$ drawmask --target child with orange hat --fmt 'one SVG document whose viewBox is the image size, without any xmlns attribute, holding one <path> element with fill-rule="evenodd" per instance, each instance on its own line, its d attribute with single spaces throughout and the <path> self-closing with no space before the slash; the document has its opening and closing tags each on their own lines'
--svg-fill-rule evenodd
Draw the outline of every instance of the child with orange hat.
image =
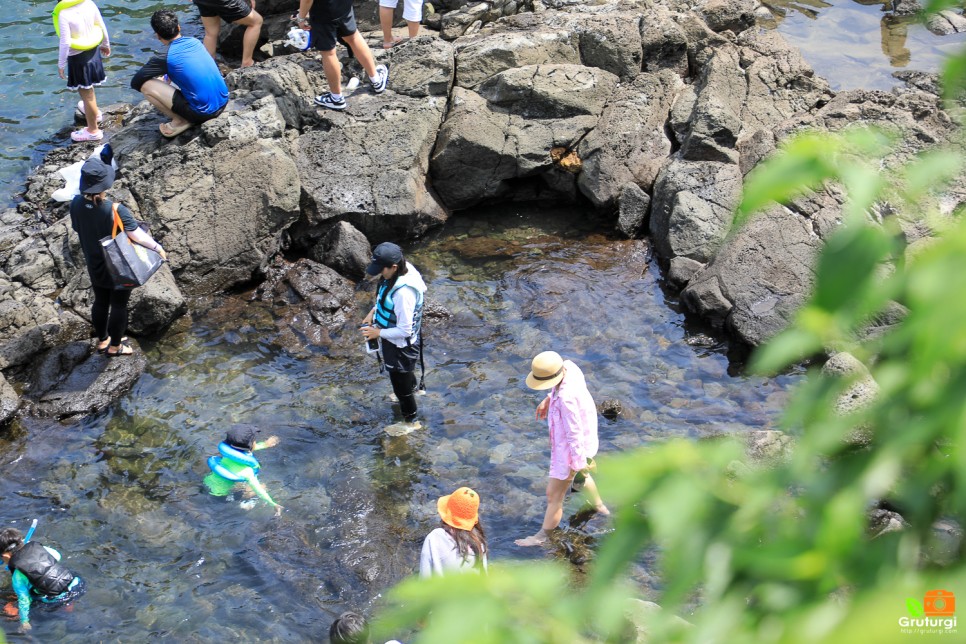
<svg viewBox="0 0 966 644">
<path fill-rule="evenodd" d="M 442 523 L 425 538 L 422 548 L 420 562 L 420 576 L 424 578 L 444 574 L 451 571 L 463 571 L 468 570 L 487 572 L 487 546 L 485 533 L 479 519 L 479 496 L 475 491 L 467 487 L 461 487 L 451 494 L 438 498 L 437 507 Z"/>
</svg>

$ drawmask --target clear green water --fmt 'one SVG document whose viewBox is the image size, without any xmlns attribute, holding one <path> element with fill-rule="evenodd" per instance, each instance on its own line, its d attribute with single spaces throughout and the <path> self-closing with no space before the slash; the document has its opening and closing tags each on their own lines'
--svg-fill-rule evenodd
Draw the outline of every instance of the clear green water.
<svg viewBox="0 0 966 644">
<path fill-rule="evenodd" d="M 114 409 L 99 416 L 65 424 L 27 422 L 0 436 L 0 498 L 4 498 L 3 524 L 22 526 L 39 517 L 38 539 L 62 550 L 69 566 L 89 580 L 89 590 L 70 613 L 36 615 L 33 632 L 40 641 L 142 641 L 148 635 L 170 641 L 255 640 L 302 641 L 321 637 L 333 617 L 346 608 L 368 612 L 383 589 L 416 570 L 421 539 L 436 525 L 435 499 L 464 484 L 479 491 L 495 567 L 508 558 L 544 557 L 544 551 L 515 548 L 512 540 L 535 531 L 541 518 L 548 454 L 546 426 L 533 418 L 539 397 L 522 382 L 533 354 L 552 347 L 581 365 L 596 400 L 619 399 L 626 415 L 600 425 L 602 454 L 672 437 L 773 427 L 795 374 L 771 380 L 730 375 L 724 348 L 689 326 L 662 293 L 656 265 L 647 265 L 644 242 L 614 240 L 598 232 L 583 213 L 506 205 L 462 217 L 414 247 L 411 258 L 427 279 L 431 301 L 447 308 L 451 317 L 426 321 L 428 396 L 419 400 L 426 429 L 404 437 L 388 437 L 381 428 L 392 420 L 388 380 L 364 352 L 353 322 L 332 333 L 330 344 L 283 350 L 268 309 L 229 297 L 193 320 L 185 320 L 149 349 L 150 369 Z M 237 502 L 214 501 L 200 489 L 207 459 L 231 422 L 249 422 L 282 439 L 278 447 L 260 452 L 263 484 L 287 509 L 280 520 L 262 503 L 246 513 Z M 634 573 L 646 593 L 657 587 L 644 561 Z M 596 517 L 585 528 L 592 537 L 607 532 L 607 523 Z M 356 310 L 361 318 L 373 296 L 360 288 Z M 580 505 L 570 498 L 567 516 Z"/>
</svg>

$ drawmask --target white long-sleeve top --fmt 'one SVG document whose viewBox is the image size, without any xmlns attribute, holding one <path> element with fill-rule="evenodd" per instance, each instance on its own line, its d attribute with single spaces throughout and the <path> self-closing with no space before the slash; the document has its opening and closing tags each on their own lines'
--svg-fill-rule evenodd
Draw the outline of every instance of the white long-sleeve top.
<svg viewBox="0 0 966 644">
<path fill-rule="evenodd" d="M 58 24 L 60 33 L 58 66 L 61 70 L 65 68 L 68 56 L 82 53 L 82 50 L 72 49 L 70 45 L 72 38 L 87 34 L 99 28 L 103 33 L 103 40 L 100 46 L 109 45 L 108 31 L 97 6 L 92 0 L 86 0 L 80 4 L 61 10 L 58 17 Z"/>
<path fill-rule="evenodd" d="M 409 340 L 412 336 L 415 310 L 417 299 L 415 289 L 422 293 L 426 293 L 427 287 L 421 275 L 412 264 L 407 262 L 407 274 L 398 278 L 405 281 L 408 286 L 397 289 L 392 296 L 393 310 L 396 317 L 396 326 L 381 330 L 380 337 L 385 341 L 389 341 L 401 348 L 406 347 Z"/>
<path fill-rule="evenodd" d="M 476 557 L 471 548 L 465 559 L 459 552 L 455 539 L 443 528 L 435 528 L 425 539 L 422 548 L 420 560 L 420 577 L 425 578 L 442 575 L 447 572 L 460 571 L 474 571 L 478 570 L 475 566 Z M 485 550 L 482 557 L 482 570 L 487 571 L 487 558 Z"/>
</svg>

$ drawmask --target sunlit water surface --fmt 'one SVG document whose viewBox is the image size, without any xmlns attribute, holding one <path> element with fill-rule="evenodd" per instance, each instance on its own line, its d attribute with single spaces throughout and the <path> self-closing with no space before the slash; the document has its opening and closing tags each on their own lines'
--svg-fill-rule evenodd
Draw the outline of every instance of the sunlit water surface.
<svg viewBox="0 0 966 644">
<path fill-rule="evenodd" d="M 451 314 L 426 320 L 427 396 L 419 399 L 424 430 L 402 437 L 388 437 L 381 429 L 394 418 L 388 400 L 389 382 L 363 348 L 353 323 L 333 333 L 330 345 L 280 348 L 270 312 L 238 295 L 179 325 L 148 350 L 149 370 L 112 411 L 82 421 L 57 424 L 29 421 L 0 436 L 0 498 L 4 498 L 3 524 L 22 526 L 39 517 L 38 539 L 63 551 L 68 566 L 89 580 L 89 590 L 70 611 L 34 617 L 34 634 L 42 641 L 142 641 L 147 633 L 174 641 L 299 640 L 321 637 L 333 617 L 346 608 L 370 612 L 384 589 L 416 570 L 421 539 L 437 524 L 435 498 L 465 484 L 479 491 L 495 567 L 508 558 L 548 557 L 543 549 L 519 549 L 511 542 L 539 528 L 549 455 L 546 425 L 533 419 L 540 395 L 524 387 L 529 360 L 536 352 L 553 348 L 580 364 L 597 401 L 619 400 L 625 413 L 615 421 L 600 420 L 601 453 L 611 453 L 678 436 L 693 438 L 773 427 L 797 374 L 768 380 L 731 375 L 724 347 L 688 325 L 665 299 L 643 242 L 616 240 L 600 233 L 582 213 L 506 205 L 459 218 L 413 249 L 411 258 L 429 283 L 429 300 Z M 264 485 L 286 509 L 280 520 L 261 502 L 252 510 L 204 494 L 200 484 L 216 445 L 231 422 L 251 422 L 282 440 L 277 447 L 259 452 Z M 633 572 L 646 595 L 660 587 L 657 573 L 644 558 Z M 584 527 L 591 542 L 610 529 L 599 516 Z M 360 319 L 373 295 L 360 287 L 357 308 Z M 579 508 L 580 499 L 570 498 L 565 517 Z"/>
<path fill-rule="evenodd" d="M 762 0 L 763 4 L 771 9 L 776 27 L 791 44 L 799 48 L 805 58 L 818 74 L 827 79 L 834 90 L 867 89 L 887 90 L 901 83 L 891 75 L 898 70 L 938 71 L 945 58 L 960 51 L 966 41 L 966 34 L 939 36 L 931 33 L 913 17 L 897 17 L 892 14 L 892 3 L 888 0 Z"/>
</svg>

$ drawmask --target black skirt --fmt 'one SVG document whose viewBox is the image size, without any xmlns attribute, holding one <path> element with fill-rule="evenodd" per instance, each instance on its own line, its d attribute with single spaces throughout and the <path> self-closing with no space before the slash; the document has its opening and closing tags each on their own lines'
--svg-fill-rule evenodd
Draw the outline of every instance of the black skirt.
<svg viewBox="0 0 966 644">
<path fill-rule="evenodd" d="M 103 83 L 106 79 L 99 47 L 94 48 L 67 57 L 67 86 L 69 90 L 90 89 Z"/>
</svg>

